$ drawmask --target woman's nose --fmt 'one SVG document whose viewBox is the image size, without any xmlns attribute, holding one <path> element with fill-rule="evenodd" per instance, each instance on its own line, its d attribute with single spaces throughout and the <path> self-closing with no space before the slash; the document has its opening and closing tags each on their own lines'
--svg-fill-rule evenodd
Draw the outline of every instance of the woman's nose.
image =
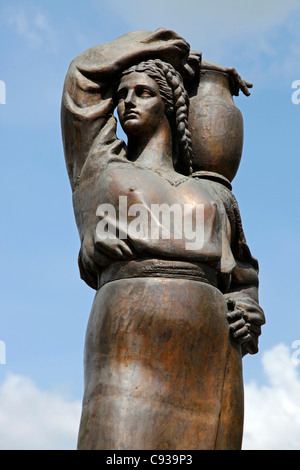
<svg viewBox="0 0 300 470">
<path fill-rule="evenodd" d="M 125 105 L 134 105 L 135 103 L 135 99 L 134 90 L 129 90 L 126 97 L 124 101 L 125 101 Z"/>
</svg>

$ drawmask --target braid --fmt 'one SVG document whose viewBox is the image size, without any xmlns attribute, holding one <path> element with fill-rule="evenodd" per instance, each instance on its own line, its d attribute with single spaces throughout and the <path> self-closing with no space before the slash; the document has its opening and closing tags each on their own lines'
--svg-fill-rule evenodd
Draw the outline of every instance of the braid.
<svg viewBox="0 0 300 470">
<path fill-rule="evenodd" d="M 127 69 L 122 75 L 134 72 L 145 72 L 157 82 L 161 96 L 165 104 L 166 114 L 170 121 L 174 121 L 176 132 L 175 134 L 180 158 L 179 157 L 180 170 L 189 175 L 193 174 L 192 161 L 192 145 L 191 136 L 188 127 L 188 118 L 189 98 L 184 86 L 183 81 L 180 75 L 171 64 L 164 62 L 159 59 L 155 59 L 142 62 Z"/>
<path fill-rule="evenodd" d="M 178 72 L 169 64 L 159 61 L 166 75 L 166 79 L 172 88 L 174 99 L 175 117 L 176 127 L 179 137 L 178 145 L 179 143 L 180 154 L 184 156 L 186 161 L 184 163 L 189 166 L 188 173 L 192 174 L 193 170 L 192 165 L 192 145 L 191 136 L 188 127 L 188 117 L 189 97 L 184 87 L 182 79 Z"/>
</svg>

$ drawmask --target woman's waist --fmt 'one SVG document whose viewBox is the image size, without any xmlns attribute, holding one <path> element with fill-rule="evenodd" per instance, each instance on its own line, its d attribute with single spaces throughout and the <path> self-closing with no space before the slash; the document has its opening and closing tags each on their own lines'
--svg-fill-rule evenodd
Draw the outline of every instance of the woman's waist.
<svg viewBox="0 0 300 470">
<path fill-rule="evenodd" d="M 128 261 L 121 261 L 113 263 L 103 269 L 101 273 L 98 276 L 98 289 L 108 282 L 121 279 L 144 277 L 153 277 L 179 279 L 185 279 L 207 283 L 217 288 L 218 283 L 216 270 L 208 265 L 197 262 L 184 261 L 178 260 L 156 259 L 146 259 L 142 258 Z"/>
</svg>

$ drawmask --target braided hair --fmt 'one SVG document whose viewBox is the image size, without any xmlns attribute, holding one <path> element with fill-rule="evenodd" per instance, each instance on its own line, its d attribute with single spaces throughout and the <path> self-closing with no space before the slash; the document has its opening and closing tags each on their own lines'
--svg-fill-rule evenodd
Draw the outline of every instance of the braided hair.
<svg viewBox="0 0 300 470">
<path fill-rule="evenodd" d="M 165 106 L 166 115 L 169 120 L 173 135 L 174 152 L 174 163 L 176 170 L 184 174 L 189 175 L 193 174 L 192 161 L 192 145 L 191 136 L 188 127 L 188 118 L 189 98 L 184 86 L 182 78 L 172 65 L 159 59 L 151 59 L 140 63 L 131 67 L 124 71 L 121 76 L 134 72 L 144 72 L 151 78 L 155 80 L 159 88 L 160 94 Z"/>
</svg>

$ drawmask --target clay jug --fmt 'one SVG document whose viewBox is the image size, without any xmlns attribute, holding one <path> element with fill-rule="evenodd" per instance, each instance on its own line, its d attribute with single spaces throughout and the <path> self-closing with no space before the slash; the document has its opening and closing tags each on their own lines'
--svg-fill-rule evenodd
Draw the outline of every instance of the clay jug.
<svg viewBox="0 0 300 470">
<path fill-rule="evenodd" d="M 225 73 L 208 69 L 201 69 L 198 81 L 190 92 L 190 100 L 189 123 L 193 147 L 193 169 L 194 173 L 200 172 L 204 176 L 216 175 L 217 179 L 219 174 L 222 179 L 229 180 L 228 183 L 232 181 L 238 170 L 241 158 L 243 145 L 243 118 L 241 113 L 234 103 L 229 84 L 228 75 Z"/>
</svg>

